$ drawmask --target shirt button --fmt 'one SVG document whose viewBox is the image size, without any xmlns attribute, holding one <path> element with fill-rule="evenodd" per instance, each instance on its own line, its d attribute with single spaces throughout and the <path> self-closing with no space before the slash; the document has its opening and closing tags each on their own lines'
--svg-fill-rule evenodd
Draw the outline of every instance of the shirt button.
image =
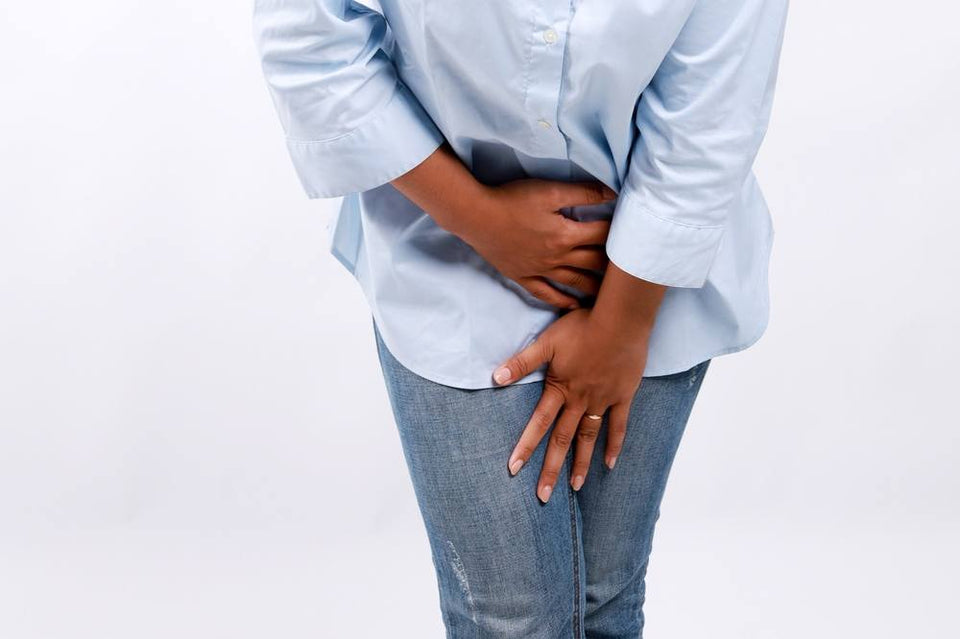
<svg viewBox="0 0 960 639">
<path fill-rule="evenodd" d="M 541 128 L 546 129 L 552 128 L 551 127 L 551 123 L 545 119 L 541 119 L 537 121 Z"/>
<path fill-rule="evenodd" d="M 549 44 L 555 43 L 558 38 L 557 32 L 553 28 L 548 28 L 543 32 L 542 36 L 545 42 Z"/>
</svg>

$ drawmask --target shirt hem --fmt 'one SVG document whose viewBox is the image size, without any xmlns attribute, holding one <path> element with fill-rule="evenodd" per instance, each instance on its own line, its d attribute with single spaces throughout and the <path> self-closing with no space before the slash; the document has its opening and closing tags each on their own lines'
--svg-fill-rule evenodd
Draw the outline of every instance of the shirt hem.
<svg viewBox="0 0 960 639">
<path fill-rule="evenodd" d="M 498 388 L 540 382 L 546 378 L 545 370 L 538 369 L 517 381 L 503 386 L 498 385 L 492 381 L 492 371 L 490 372 L 491 378 L 490 383 L 482 383 L 478 381 L 466 381 L 445 375 L 425 374 L 418 365 L 411 365 L 401 359 L 394 350 L 387 344 L 386 337 L 382 336 L 387 349 L 395 359 L 412 373 L 425 380 L 438 384 L 464 390 L 480 390 L 490 388 Z M 757 343 L 766 332 L 769 325 L 769 314 L 766 314 L 763 321 L 751 337 L 735 345 L 718 349 L 705 356 L 699 356 L 684 364 L 651 374 L 645 370 L 643 377 L 656 377 L 674 374 L 688 370 L 706 360 L 743 351 Z"/>
</svg>

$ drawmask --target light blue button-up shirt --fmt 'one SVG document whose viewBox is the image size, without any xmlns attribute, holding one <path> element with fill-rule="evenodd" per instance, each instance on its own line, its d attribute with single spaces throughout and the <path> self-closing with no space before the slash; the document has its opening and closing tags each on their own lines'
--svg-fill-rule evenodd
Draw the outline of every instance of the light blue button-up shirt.
<svg viewBox="0 0 960 639">
<path fill-rule="evenodd" d="M 561 212 L 581 220 L 613 215 L 606 248 L 610 261 L 636 277 L 668 286 L 651 335 L 645 375 L 677 373 L 705 359 L 749 347 L 765 332 L 769 310 L 767 271 L 773 234 L 770 216 L 751 168 L 769 119 L 788 0 L 538 0 L 255 0 L 254 31 L 267 83 L 282 124 L 293 164 L 309 198 L 345 197 L 330 227 L 330 250 L 358 280 L 388 348 L 407 368 L 432 381 L 461 388 L 493 387 L 492 371 L 554 321 L 558 313 L 503 276 L 459 238 L 447 232 L 388 182 L 418 165 L 445 140 L 481 183 L 494 184 L 524 177 L 602 181 L 619 193 L 610 204 L 567 208 Z M 519 381 L 543 380 L 544 366 Z"/>
</svg>

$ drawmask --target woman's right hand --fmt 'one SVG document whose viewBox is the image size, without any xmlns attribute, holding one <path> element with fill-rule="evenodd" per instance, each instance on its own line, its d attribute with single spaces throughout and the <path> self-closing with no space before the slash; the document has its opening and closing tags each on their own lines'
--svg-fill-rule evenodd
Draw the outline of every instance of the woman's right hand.
<svg viewBox="0 0 960 639">
<path fill-rule="evenodd" d="M 445 142 L 417 166 L 391 181 L 394 186 L 431 216 L 439 226 L 461 238 L 503 275 L 516 282 L 538 299 L 560 308 L 574 308 L 579 305 L 577 298 L 552 285 L 549 280 L 595 296 L 608 261 L 604 247 L 610 224 L 609 220 L 580 222 L 560 214 L 560 208 L 601 203 L 616 198 L 616 193 L 599 181 L 567 182 L 526 177 L 494 186 L 479 183 Z"/>
<path fill-rule="evenodd" d="M 486 188 L 486 196 L 476 203 L 476 215 L 472 215 L 460 225 L 459 235 L 503 275 L 516 282 L 536 298 L 559 308 L 575 308 L 579 306 L 577 298 L 552 285 L 548 279 L 592 296 L 597 294 L 607 261 L 604 245 L 610 226 L 610 220 L 578 221 L 565 216 L 558 211 L 565 207 L 598 204 L 616 198 L 616 193 L 600 182 L 566 182 L 532 178 L 525 178 Z"/>
</svg>

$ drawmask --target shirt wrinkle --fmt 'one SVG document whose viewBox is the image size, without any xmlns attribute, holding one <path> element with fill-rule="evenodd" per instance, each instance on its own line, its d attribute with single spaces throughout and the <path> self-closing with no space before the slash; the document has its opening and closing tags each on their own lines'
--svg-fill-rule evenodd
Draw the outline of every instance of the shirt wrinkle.
<svg viewBox="0 0 960 639">
<path fill-rule="evenodd" d="M 254 35 L 267 85 L 285 131 L 291 160 L 308 197 L 344 197 L 328 229 L 329 250 L 360 284 L 387 348 L 408 369 L 436 382 L 461 388 L 493 388 L 492 371 L 556 320 L 559 312 L 505 279 L 465 242 L 450 235 L 388 182 L 417 165 L 446 141 L 477 179 L 491 185 L 528 177 L 567 181 L 598 180 L 617 191 L 617 199 L 600 204 L 565 207 L 560 212 L 578 220 L 611 219 L 606 256 L 630 275 L 668 286 L 650 337 L 646 376 L 681 372 L 709 358 L 747 348 L 762 336 L 769 318 L 768 268 L 774 233 L 771 216 L 751 168 L 769 121 L 789 0 L 731 0 L 719 1 L 635 0 L 442 3 L 438 0 L 257 0 L 253 15 Z M 547 367 L 540 367 L 517 383 L 542 381 Z M 350 130 L 329 136 L 335 123 L 352 123 Z"/>
</svg>

